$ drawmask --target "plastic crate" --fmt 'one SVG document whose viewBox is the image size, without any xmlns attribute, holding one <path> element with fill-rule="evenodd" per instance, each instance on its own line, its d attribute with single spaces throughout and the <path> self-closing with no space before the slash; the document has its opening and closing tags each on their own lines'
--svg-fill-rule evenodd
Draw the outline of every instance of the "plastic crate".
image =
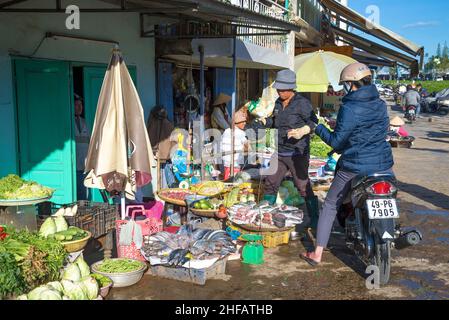
<svg viewBox="0 0 449 320">
<path fill-rule="evenodd" d="M 206 281 L 212 277 L 225 274 L 227 258 L 219 260 L 210 267 L 205 269 L 192 269 L 181 267 L 168 267 L 160 265 L 150 267 L 150 275 L 156 276 L 168 279 L 176 280 L 200 285 L 205 285 Z"/>
<path fill-rule="evenodd" d="M 237 239 L 240 240 L 244 240 L 241 235 L 249 234 L 258 234 L 263 236 L 262 243 L 264 247 L 269 248 L 273 248 L 284 244 L 288 244 L 290 239 L 290 234 L 294 228 L 286 231 L 274 232 L 258 232 L 248 231 L 233 224 L 228 224 L 228 227 L 232 230 L 236 231 L 241 234 Z"/>
<path fill-rule="evenodd" d="M 91 232 L 94 238 L 99 238 L 115 228 L 115 222 L 118 216 L 118 205 L 111 205 L 104 203 L 99 203 L 82 200 L 74 203 L 63 205 L 52 203 L 46 203 L 40 206 L 39 207 L 39 213 L 37 217 L 37 227 L 39 228 L 48 216 L 54 214 L 59 208 L 73 207 L 74 205 L 78 205 L 78 210 L 76 216 L 72 217 L 68 216 L 64 216 L 68 224 Z"/>
</svg>

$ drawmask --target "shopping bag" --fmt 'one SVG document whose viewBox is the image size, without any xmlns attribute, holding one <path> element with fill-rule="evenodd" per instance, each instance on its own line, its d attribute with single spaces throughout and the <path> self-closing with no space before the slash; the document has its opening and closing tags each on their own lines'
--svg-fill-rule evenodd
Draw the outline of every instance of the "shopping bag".
<svg viewBox="0 0 449 320">
<path fill-rule="evenodd" d="M 116 227 L 117 249 L 117 256 L 120 258 L 127 258 L 145 261 L 145 259 L 140 252 L 145 236 L 148 236 L 163 230 L 163 224 L 161 219 L 151 218 L 145 218 L 144 220 L 136 221 L 135 218 L 136 214 L 140 213 L 145 215 L 145 210 L 144 206 L 139 206 L 138 210 L 136 210 L 136 206 L 128 206 L 126 209 L 126 216 L 129 216 L 129 210 L 134 208 L 130 220 L 116 220 Z M 121 236 L 125 235 L 128 239 L 121 241 Z M 133 238 L 130 245 L 126 245 L 129 241 L 129 237 Z M 121 231 L 125 228 L 124 232 Z"/>
</svg>

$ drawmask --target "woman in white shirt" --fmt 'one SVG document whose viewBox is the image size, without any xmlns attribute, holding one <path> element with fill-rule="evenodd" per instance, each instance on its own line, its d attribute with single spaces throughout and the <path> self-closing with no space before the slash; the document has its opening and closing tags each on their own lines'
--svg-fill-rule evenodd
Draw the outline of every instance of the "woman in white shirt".
<svg viewBox="0 0 449 320">
<path fill-rule="evenodd" d="M 246 134 L 244 130 L 246 123 L 246 118 L 241 118 L 237 116 L 234 121 L 235 126 L 234 147 L 234 174 L 240 172 L 242 167 L 244 163 L 244 152 L 248 150 L 248 140 Z M 228 127 L 224 132 L 222 136 L 222 151 L 225 155 L 223 156 L 224 172 L 224 180 L 229 179 L 231 173 L 232 153 L 232 129 Z"/>
</svg>

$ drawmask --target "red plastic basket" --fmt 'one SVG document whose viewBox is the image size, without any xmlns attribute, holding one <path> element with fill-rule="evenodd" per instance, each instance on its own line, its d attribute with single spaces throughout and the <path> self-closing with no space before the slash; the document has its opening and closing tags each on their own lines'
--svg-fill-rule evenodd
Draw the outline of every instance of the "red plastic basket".
<svg viewBox="0 0 449 320">
<path fill-rule="evenodd" d="M 128 223 L 128 220 L 116 220 L 116 232 L 117 254 L 118 258 L 127 258 L 145 261 L 145 259 L 138 248 L 136 246 L 134 242 L 130 245 L 126 246 L 124 245 L 120 245 L 120 233 L 122 226 Z M 135 221 L 142 229 L 142 236 L 146 236 L 154 234 L 163 231 L 163 223 L 161 219 L 152 218 L 148 218 L 140 221 Z M 135 220 L 136 213 L 140 213 L 145 214 L 145 209 L 140 209 L 138 210 L 134 210 L 132 214 L 131 219 Z M 126 216 L 128 216 L 129 210 L 133 208 L 132 206 L 127 207 L 127 212 Z"/>
</svg>

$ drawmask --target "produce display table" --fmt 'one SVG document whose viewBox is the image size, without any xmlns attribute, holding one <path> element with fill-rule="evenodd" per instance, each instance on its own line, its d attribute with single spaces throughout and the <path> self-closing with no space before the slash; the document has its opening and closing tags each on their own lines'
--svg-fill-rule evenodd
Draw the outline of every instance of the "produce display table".
<svg viewBox="0 0 449 320">
<path fill-rule="evenodd" d="M 159 198 L 165 202 L 162 217 L 163 224 L 163 228 L 166 228 L 168 205 L 172 205 L 174 211 L 178 211 L 181 217 L 181 224 L 183 225 L 187 223 L 187 212 L 188 214 L 187 204 L 185 200 L 176 199 L 172 198 L 166 196 L 166 192 L 170 191 L 173 192 L 184 192 L 190 194 L 194 194 L 188 190 L 173 188 L 175 189 L 161 189 L 156 193 Z"/>
<path fill-rule="evenodd" d="M 29 228 L 27 229 L 33 231 L 37 230 L 37 225 L 36 220 L 37 210 L 35 205 L 47 201 L 51 198 L 49 196 L 44 198 L 33 199 L 15 200 L 0 200 L 0 224 L 7 225 L 13 225 L 18 228 Z"/>
</svg>

